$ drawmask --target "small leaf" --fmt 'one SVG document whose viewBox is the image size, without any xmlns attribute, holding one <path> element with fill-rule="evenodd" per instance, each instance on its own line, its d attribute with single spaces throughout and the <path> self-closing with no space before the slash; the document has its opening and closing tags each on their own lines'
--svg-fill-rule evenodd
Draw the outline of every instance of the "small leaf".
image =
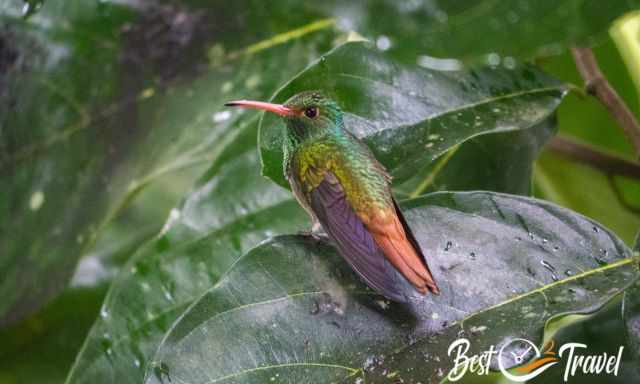
<svg viewBox="0 0 640 384">
<path fill-rule="evenodd" d="M 398 197 L 415 198 L 426 192 L 449 190 L 485 190 L 530 196 L 533 164 L 543 146 L 556 130 L 556 120 L 554 115 L 527 129 L 501 133 L 476 136 L 460 145 L 453 147 L 435 161 L 427 163 L 408 180 L 395 188 Z"/>
<path fill-rule="evenodd" d="M 395 380 L 439 382 L 453 365 L 446 351 L 453 340 L 465 336 L 473 339 L 472 353 L 515 337 L 525 337 L 539 343 L 545 322 L 560 314 L 593 312 L 617 295 L 638 276 L 637 262 L 623 243 L 604 228 L 570 211 L 539 200 L 486 192 L 438 193 L 406 202 L 406 217 L 426 255 L 442 293 L 438 296 L 425 296 L 406 306 L 388 302 L 362 284 L 330 245 L 302 236 L 278 237 L 243 256 L 226 275 L 173 325 L 147 371 L 147 383 L 173 382 L 210 383 L 317 382 L 329 382 L 366 376 L 366 382 L 388 382 L 390 374 Z M 163 375 L 157 375 L 153 367 L 163 367 Z"/>
</svg>

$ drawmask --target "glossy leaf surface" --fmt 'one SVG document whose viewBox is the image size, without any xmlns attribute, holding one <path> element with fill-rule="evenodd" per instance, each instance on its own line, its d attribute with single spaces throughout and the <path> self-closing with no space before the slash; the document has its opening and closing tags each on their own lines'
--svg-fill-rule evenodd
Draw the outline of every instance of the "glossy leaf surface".
<svg viewBox="0 0 640 384">
<path fill-rule="evenodd" d="M 176 381 L 194 383 L 263 383 L 273 379 L 285 382 L 308 383 L 365 377 L 367 382 L 387 382 L 390 378 L 437 383 L 452 366 L 446 351 L 452 341 L 465 335 L 473 339 L 472 353 L 517 337 L 526 337 L 539 343 L 545 322 L 559 314 L 593 312 L 617 295 L 638 276 L 637 260 L 631 257 L 631 251 L 616 237 L 596 224 L 567 210 L 538 200 L 484 192 L 466 193 L 440 193 L 409 201 L 405 206 L 407 219 L 427 257 L 442 292 L 440 296 L 427 296 L 406 306 L 387 302 L 360 282 L 330 245 L 306 237 L 292 236 L 275 238 L 248 253 L 174 325 L 164 340 L 147 373 L 149 383 Z"/>
<path fill-rule="evenodd" d="M 457 145 L 481 135 L 540 129 L 543 133 L 531 133 L 523 146 L 540 147 L 551 133 L 542 122 L 552 114 L 564 95 L 564 85 L 531 66 L 519 66 L 511 70 L 487 67 L 469 71 L 452 72 L 428 70 L 413 66 L 404 66 L 360 42 L 342 45 L 322 57 L 280 90 L 273 99 L 280 104 L 299 91 L 318 89 L 323 91 L 337 102 L 345 113 L 345 127 L 368 144 L 376 156 L 394 177 L 396 183 L 402 183 L 415 174 L 416 170 L 436 159 Z M 263 174 L 280 184 L 285 185 L 282 167 L 282 138 L 285 124 L 275 114 L 265 114 L 261 123 L 259 140 L 263 166 Z"/>
</svg>

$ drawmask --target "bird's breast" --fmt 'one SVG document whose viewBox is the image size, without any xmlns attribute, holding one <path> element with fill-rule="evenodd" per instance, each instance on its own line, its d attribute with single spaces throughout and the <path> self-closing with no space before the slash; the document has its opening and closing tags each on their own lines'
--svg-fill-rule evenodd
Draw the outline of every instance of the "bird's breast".
<svg viewBox="0 0 640 384">
<path fill-rule="evenodd" d="M 297 182 L 305 192 L 309 193 L 317 187 L 325 178 L 326 173 L 330 171 L 341 185 L 350 204 L 355 210 L 363 215 L 375 214 L 373 212 L 386 212 L 392 203 L 389 183 L 390 179 L 384 169 L 363 145 L 359 143 L 348 143 L 332 140 L 319 140 L 305 143 L 299 146 L 291 155 L 290 175 L 293 179 L 292 182 Z"/>
</svg>

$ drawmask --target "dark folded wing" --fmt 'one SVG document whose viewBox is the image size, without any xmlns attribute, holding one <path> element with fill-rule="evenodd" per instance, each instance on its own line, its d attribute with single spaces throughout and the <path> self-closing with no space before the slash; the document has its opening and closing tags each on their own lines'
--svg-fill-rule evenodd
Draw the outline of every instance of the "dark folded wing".
<svg viewBox="0 0 640 384">
<path fill-rule="evenodd" d="M 333 174 L 328 173 L 325 178 L 310 194 L 310 205 L 324 229 L 334 241 L 342 256 L 369 286 L 388 298 L 395 301 L 406 302 L 407 298 L 404 294 L 404 286 L 396 269 L 391 265 L 375 242 L 373 238 L 353 209 L 346 198 L 343 188 Z"/>
</svg>

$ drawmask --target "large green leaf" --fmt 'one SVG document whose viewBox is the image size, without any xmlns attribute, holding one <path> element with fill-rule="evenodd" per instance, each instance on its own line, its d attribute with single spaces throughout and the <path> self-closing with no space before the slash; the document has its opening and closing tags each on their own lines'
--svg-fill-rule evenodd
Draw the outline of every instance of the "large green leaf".
<svg viewBox="0 0 640 384">
<path fill-rule="evenodd" d="M 5 298 L 0 305 L 0 324 L 16 321 L 57 294 L 70 276 L 79 257 L 89 252 L 104 234 L 137 233 L 160 228 L 162 221 L 208 165 L 239 132 L 235 128 L 236 116 L 222 110 L 225 99 L 236 97 L 265 98 L 320 52 L 328 50 L 335 35 L 332 21 L 315 20 L 307 12 L 268 27 L 255 22 L 270 13 L 269 9 L 250 7 L 239 2 L 225 6 L 223 11 L 195 9 L 187 6 L 153 4 L 143 10 L 109 3 L 51 0 L 25 22 L 10 13 L 1 15 L 7 26 L 0 35 L 15 61 L 9 66 L 9 93 L 2 93 L 2 106 L 9 109 L 2 117 L 0 164 L 0 215 L 4 218 L 0 225 L 0 292 Z M 252 25 L 253 34 L 239 39 L 240 24 Z M 236 14 L 235 25 L 224 22 L 229 14 Z M 213 26 L 226 28 L 213 34 Z M 284 61 L 290 70 L 282 70 Z"/>
<path fill-rule="evenodd" d="M 160 234 L 135 254 L 112 285 L 101 312 L 67 380 L 71 383 L 94 383 L 107 378 L 132 382 L 141 380 L 146 364 L 166 329 L 201 293 L 214 284 L 240 255 L 267 237 L 279 232 L 288 232 L 305 227 L 306 218 L 288 192 L 260 177 L 255 142 L 258 119 L 256 114 L 222 111 L 223 100 L 243 97 L 264 98 L 280 83 L 307 64 L 308 57 L 324 47 L 333 31 L 310 33 L 332 24 L 324 23 L 312 25 L 308 31 L 298 29 L 293 38 L 274 37 L 267 47 L 232 62 L 235 66 L 232 72 L 226 67 L 215 67 L 199 78 L 198 87 L 189 86 L 175 93 L 193 93 L 189 106 L 200 115 L 203 129 L 210 125 L 212 98 L 218 99 L 213 117 L 223 125 L 215 134 L 203 135 L 211 146 L 199 145 L 204 160 L 213 164 L 179 206 L 173 209 Z M 187 107 L 175 96 L 169 106 L 177 111 Z M 166 126 L 180 126 L 178 121 L 165 121 Z M 276 71 L 286 63 L 289 69 Z M 270 74 L 259 78 L 257 74 Z"/>
<path fill-rule="evenodd" d="M 597 224 L 570 211 L 539 200 L 487 192 L 463 193 L 437 193 L 407 202 L 406 217 L 427 257 L 442 291 L 440 296 L 427 296 L 406 306 L 387 302 L 360 282 L 331 246 L 304 236 L 278 237 L 244 255 L 223 278 L 193 305 L 170 329 L 147 372 L 147 383 L 187 382 L 192 383 L 260 383 L 272 381 L 299 383 L 333 382 L 348 378 L 351 382 L 366 376 L 366 382 L 396 380 L 438 382 L 453 365 L 446 351 L 452 340 L 467 335 L 473 338 L 472 353 L 506 341 L 511 337 L 526 337 L 539 343 L 545 323 L 558 314 L 594 312 L 638 277 L 637 261 L 623 242 Z"/>
<path fill-rule="evenodd" d="M 250 119 L 239 128 L 245 138 L 236 140 L 229 150 L 230 158 L 222 157 L 211 170 L 211 178 L 204 179 L 178 208 L 173 210 L 160 235 L 134 255 L 112 286 L 102 308 L 101 316 L 94 326 L 67 382 L 72 383 L 88 383 L 101 382 L 105 377 L 130 382 L 140 381 L 147 362 L 167 328 L 202 292 L 215 283 L 240 255 L 265 238 L 280 231 L 288 231 L 304 227 L 305 217 L 286 191 L 259 177 L 255 147 L 247 138 L 254 138 L 257 130 L 257 119 Z M 248 176 L 239 179 L 238 173 Z"/>
<path fill-rule="evenodd" d="M 532 66 L 518 66 L 513 69 L 484 68 L 457 72 L 429 70 L 413 66 L 403 66 L 359 41 L 340 46 L 322 57 L 280 90 L 273 99 L 277 102 L 283 102 L 292 95 L 303 90 L 322 89 L 339 103 L 345 112 L 345 125 L 350 131 L 366 141 L 378 159 L 386 166 L 397 182 L 401 183 L 414 176 L 416 171 L 459 144 L 480 135 L 539 129 L 538 133 L 527 133 L 527 140 L 520 140 L 521 145 L 531 147 L 535 153 L 551 132 L 542 122 L 552 114 L 564 94 L 564 86 Z M 274 114 L 265 114 L 262 120 L 259 139 L 263 166 L 263 174 L 280 184 L 285 185 L 282 167 L 282 138 L 285 124 Z M 507 135 L 504 140 L 513 138 Z"/>
<path fill-rule="evenodd" d="M 491 63 L 509 65 L 513 63 L 513 56 L 528 58 L 552 55 L 563 51 L 566 47 L 577 43 L 588 44 L 605 34 L 611 22 L 617 17 L 640 6 L 638 0 L 617 0 L 606 2 L 597 0 L 525 1 L 470 0 L 450 1 L 445 0 L 417 1 L 373 0 L 375 1 L 335 2 L 309 3 L 309 7 L 318 7 L 329 12 L 339 20 L 340 25 L 359 31 L 396 56 L 415 62 L 416 58 L 425 65 L 451 65 L 450 63 L 432 58 L 452 57 L 463 59 L 476 59 L 480 57 Z"/>
<path fill-rule="evenodd" d="M 32 22 L 24 22 L 3 14 L 0 35 L 4 62 L 5 56 L 11 59 L 3 63 L 2 80 L 9 92 L 0 94 L 3 111 L 0 132 L 0 218 L 0 273 L 3 277 L 0 283 L 0 326 L 16 321 L 48 300 L 61 289 L 72 272 L 77 259 L 91 240 L 92 233 L 105 211 L 111 178 L 122 154 L 123 147 L 113 147 L 114 138 L 126 134 L 126 127 L 110 127 L 104 120 L 105 116 L 93 116 L 90 109 L 109 101 L 118 91 L 119 72 L 115 67 L 120 41 L 113 36 L 121 24 L 131 19 L 131 14 L 122 8 L 87 2 L 67 2 L 64 11 L 54 5 L 48 7 Z M 95 77 L 106 81 L 100 86 L 85 86 Z"/>
<path fill-rule="evenodd" d="M 140 381 L 147 363 L 164 333 L 173 322 L 200 294 L 214 284 L 242 253 L 272 234 L 304 228 L 306 219 L 301 211 L 286 192 L 258 177 L 256 155 L 250 147 L 224 166 L 222 171 L 209 181 L 200 185 L 178 209 L 174 209 L 161 235 L 138 252 L 125 267 L 119 277 L 114 281 L 102 308 L 100 317 L 93 328 L 68 379 L 68 383 L 90 383 L 101 382 L 107 378 L 132 382 Z M 236 178 L 238 172 L 253 178 Z"/>
</svg>

